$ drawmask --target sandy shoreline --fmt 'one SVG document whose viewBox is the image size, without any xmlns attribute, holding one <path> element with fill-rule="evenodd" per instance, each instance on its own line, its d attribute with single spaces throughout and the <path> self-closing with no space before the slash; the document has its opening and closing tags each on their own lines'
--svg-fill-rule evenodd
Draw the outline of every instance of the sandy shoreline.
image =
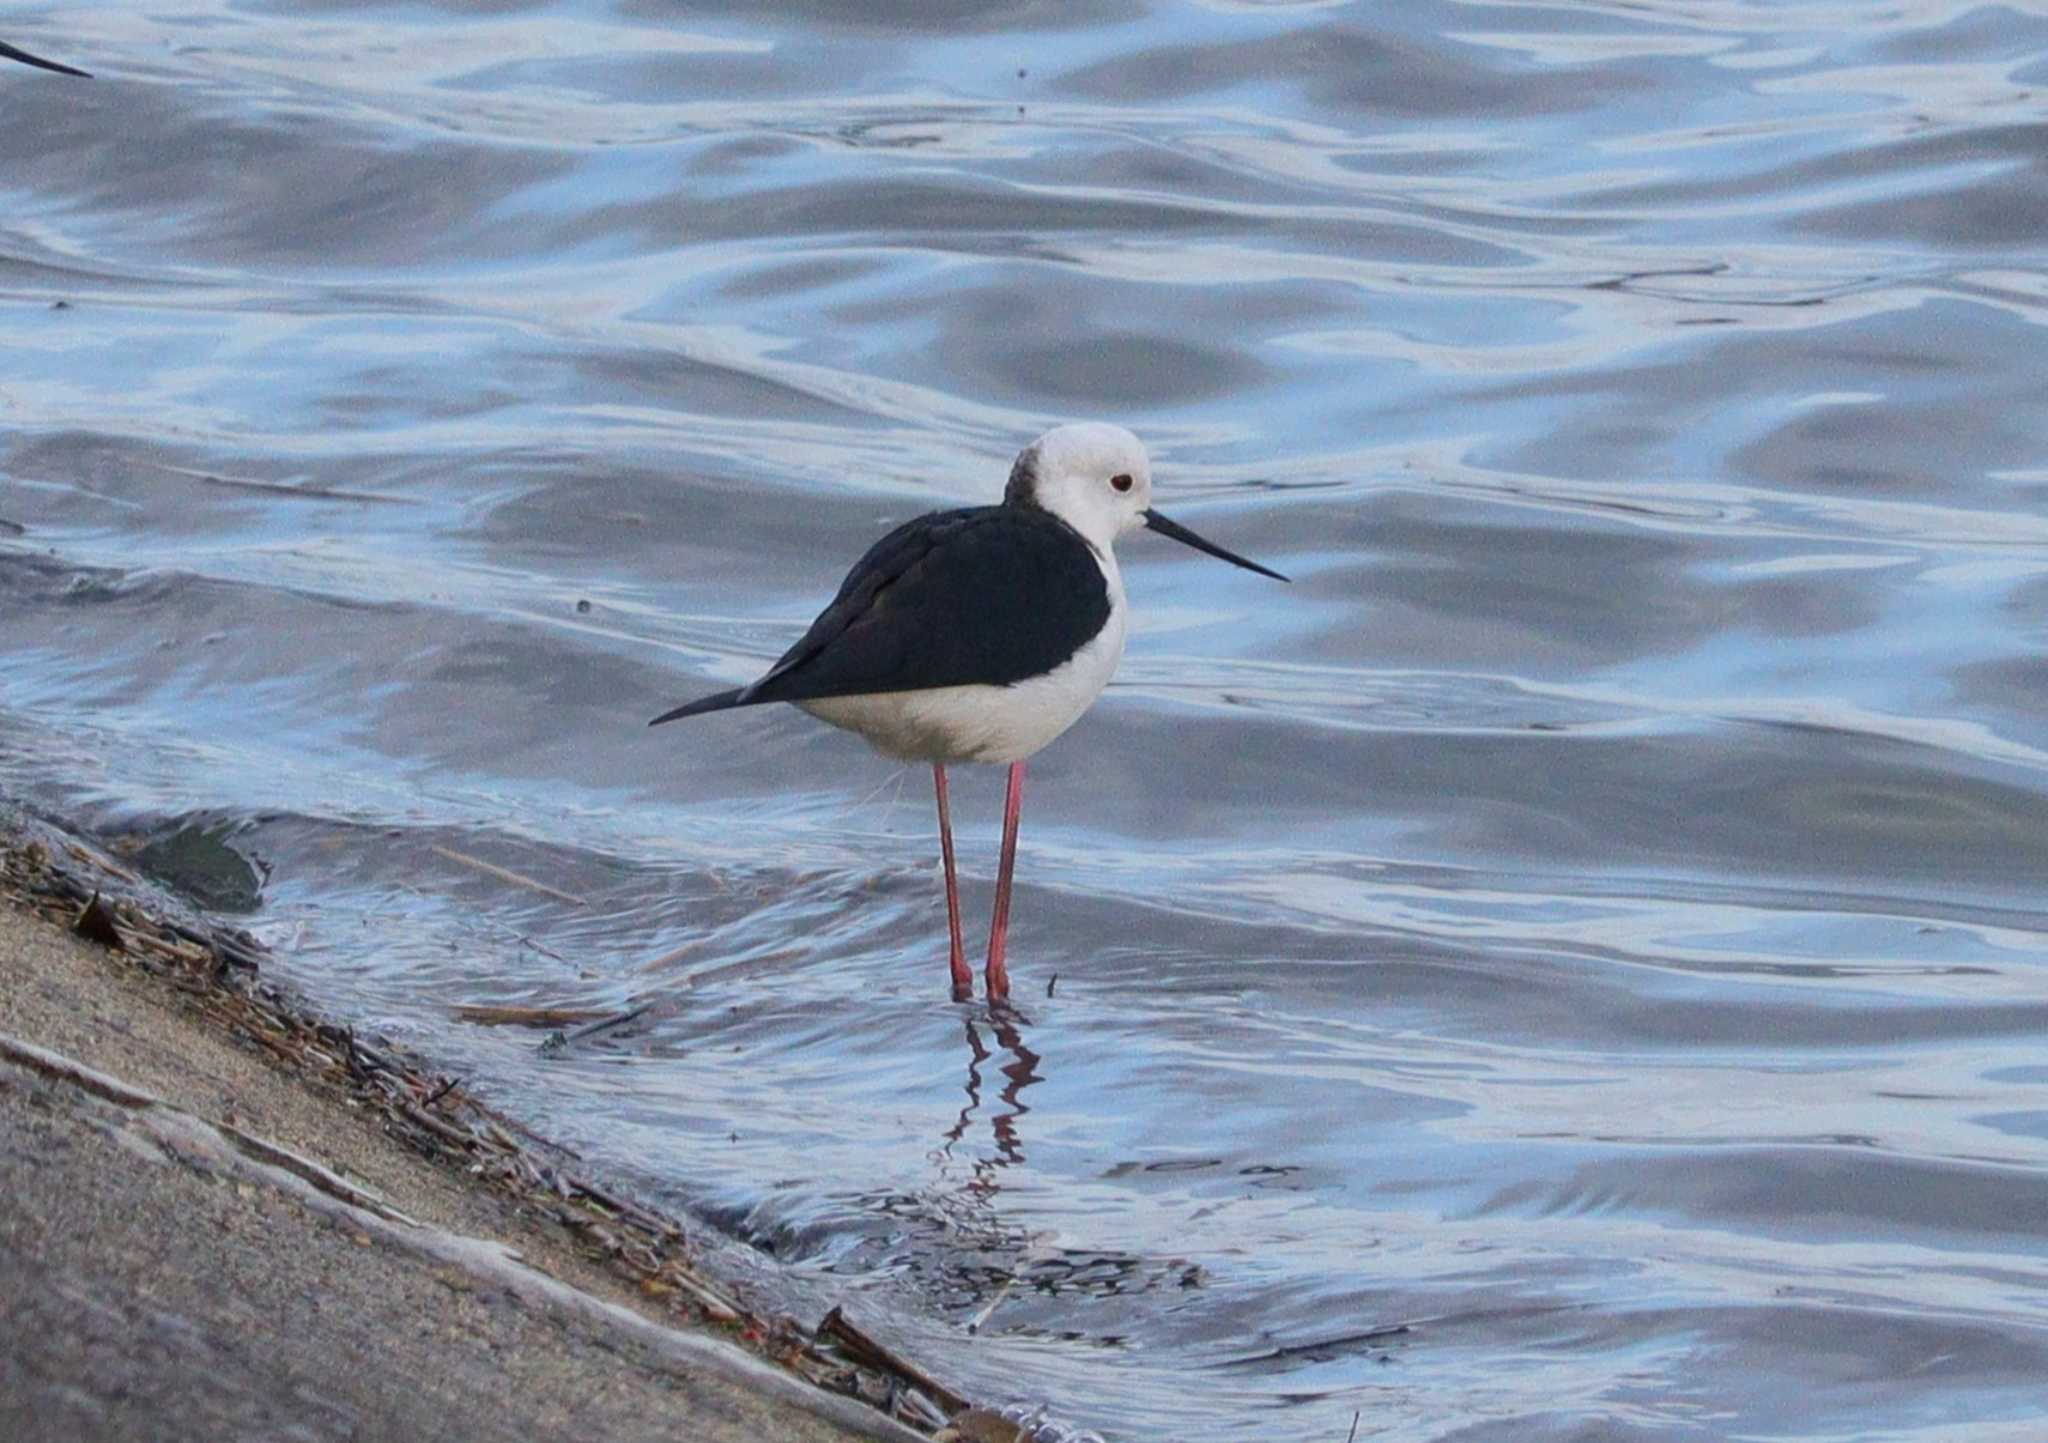
<svg viewBox="0 0 2048 1443">
<path fill-rule="evenodd" d="M 262 981 L 260 951 L 151 895 L 90 843 L 0 815 L 0 1277 L 0 1437 L 82 1439 L 283 1435 L 310 1439 L 616 1437 L 710 1440 L 1014 1439 L 1015 1428 L 961 1404 L 907 1364 L 901 1372 L 864 1353 L 858 1328 L 838 1334 L 756 1316 L 718 1281 L 695 1272 L 686 1230 L 560 1168 L 544 1145 L 387 1050 L 322 1022 Z M 76 933 L 77 894 L 103 887 L 126 899 Z"/>
</svg>

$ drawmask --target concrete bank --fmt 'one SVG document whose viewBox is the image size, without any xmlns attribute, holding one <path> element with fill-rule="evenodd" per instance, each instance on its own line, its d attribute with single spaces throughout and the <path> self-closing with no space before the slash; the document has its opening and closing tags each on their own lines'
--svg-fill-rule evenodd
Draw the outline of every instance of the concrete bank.
<svg viewBox="0 0 2048 1443">
<path fill-rule="evenodd" d="M 333 1029 L 265 1036 L 277 999 L 253 998 L 248 968 L 198 936 L 167 930 L 126 903 L 87 923 L 119 951 L 64 927 L 76 908 L 46 885 L 53 865 L 74 885 L 108 860 L 66 839 L 0 837 L 0 1437 L 23 1440 L 184 1438 L 833 1440 L 1016 1439 L 1014 1428 L 868 1356 L 859 1329 L 805 1336 L 754 1317 L 713 1281 L 690 1276 L 683 1230 L 597 1191 L 590 1198 L 529 1155 L 483 1149 L 505 1127 L 451 1114 L 395 1061 Z M 327 1060 L 329 1076 L 293 1063 L 295 1048 Z M 538 1201 L 520 1193 L 521 1170 L 544 1178 Z"/>
</svg>

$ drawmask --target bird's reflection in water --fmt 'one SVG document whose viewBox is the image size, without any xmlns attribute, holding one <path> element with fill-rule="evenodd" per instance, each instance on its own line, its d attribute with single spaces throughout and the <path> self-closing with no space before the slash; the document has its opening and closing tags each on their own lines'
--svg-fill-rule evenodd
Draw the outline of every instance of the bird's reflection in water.
<svg viewBox="0 0 2048 1443">
<path fill-rule="evenodd" d="M 996 1048 L 990 1048 L 973 1018 L 963 1023 L 970 1055 L 965 1085 L 966 1101 L 933 1157 L 945 1173 L 956 1157 L 956 1150 L 966 1139 L 984 1105 L 985 1069 L 993 1062 L 1003 1081 L 997 1096 L 1001 1107 L 988 1118 L 994 1149 L 974 1156 L 971 1162 L 972 1177 L 961 1188 L 968 1198 L 984 1206 L 992 1205 L 1000 1187 L 1001 1170 L 1026 1161 L 1019 1123 L 1031 1108 L 1020 1099 L 1027 1089 L 1041 1080 L 1039 1055 L 1023 1043 L 1017 1024 L 1024 1019 L 1007 1007 L 997 1006 L 987 1018 Z"/>
</svg>

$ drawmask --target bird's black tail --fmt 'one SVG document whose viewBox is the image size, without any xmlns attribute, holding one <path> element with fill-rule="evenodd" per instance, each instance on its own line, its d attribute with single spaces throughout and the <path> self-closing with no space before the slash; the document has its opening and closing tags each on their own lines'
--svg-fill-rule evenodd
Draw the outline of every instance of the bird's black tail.
<svg viewBox="0 0 2048 1443">
<path fill-rule="evenodd" d="M 748 687 L 717 693 L 671 709 L 650 721 L 649 727 L 696 715 L 746 705 L 750 699 L 747 694 L 753 689 Z"/>
</svg>

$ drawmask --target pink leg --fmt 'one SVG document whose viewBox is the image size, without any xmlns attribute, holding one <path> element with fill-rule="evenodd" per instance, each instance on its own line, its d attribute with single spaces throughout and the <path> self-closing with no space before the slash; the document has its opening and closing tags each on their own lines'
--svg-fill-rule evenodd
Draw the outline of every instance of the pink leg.
<svg viewBox="0 0 2048 1443">
<path fill-rule="evenodd" d="M 1025 765 L 1020 761 L 1011 765 L 1009 771 L 1001 858 L 985 978 L 988 997 L 992 1001 L 1006 1000 L 1009 990 L 1007 971 L 1004 961 Z"/>
<path fill-rule="evenodd" d="M 972 978 L 964 956 L 954 848 L 948 801 L 948 783 L 943 765 L 935 763 L 933 767 L 945 879 L 950 941 L 950 970 L 953 993 L 956 1001 L 968 999 L 972 994 Z"/>
</svg>

